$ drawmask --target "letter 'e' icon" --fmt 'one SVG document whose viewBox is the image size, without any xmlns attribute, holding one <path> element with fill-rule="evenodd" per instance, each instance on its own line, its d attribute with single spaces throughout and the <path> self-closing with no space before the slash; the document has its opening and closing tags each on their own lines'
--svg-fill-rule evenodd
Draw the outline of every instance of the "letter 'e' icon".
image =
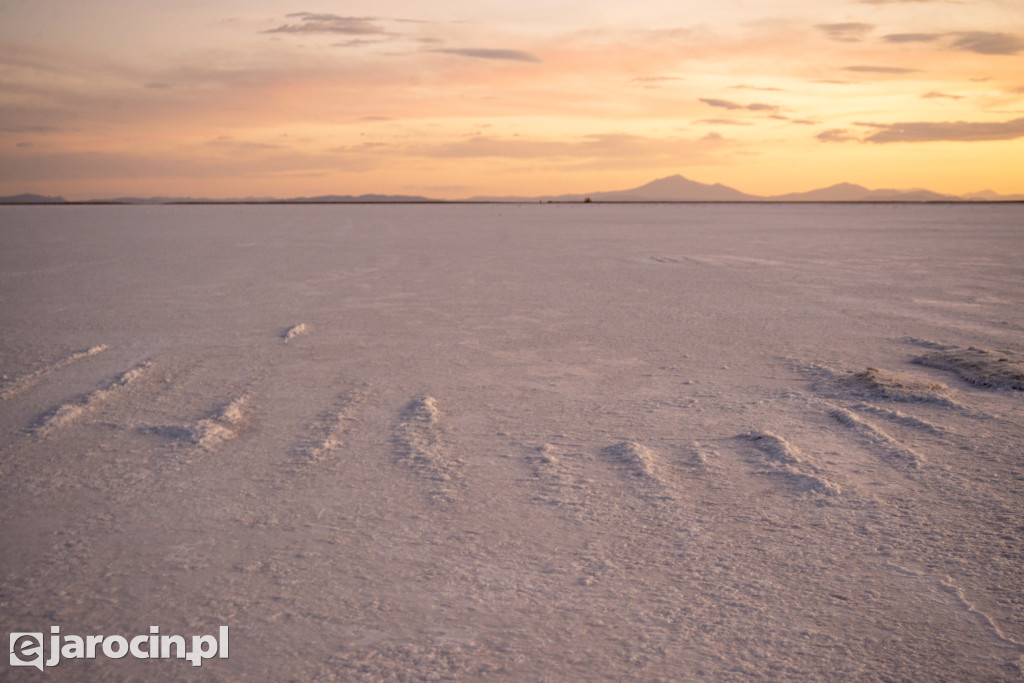
<svg viewBox="0 0 1024 683">
<path fill-rule="evenodd" d="M 43 633 L 26 633 L 16 632 L 10 634 L 10 666 L 36 666 L 40 671 L 44 670 Z"/>
</svg>

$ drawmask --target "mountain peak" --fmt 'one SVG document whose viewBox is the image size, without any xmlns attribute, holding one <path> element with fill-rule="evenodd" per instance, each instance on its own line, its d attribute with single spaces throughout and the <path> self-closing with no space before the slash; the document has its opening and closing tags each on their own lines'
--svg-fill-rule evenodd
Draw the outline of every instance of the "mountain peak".
<svg viewBox="0 0 1024 683">
<path fill-rule="evenodd" d="M 590 196 L 597 200 L 610 201 L 743 201 L 756 199 L 755 197 L 718 183 L 713 185 L 697 182 L 678 174 L 675 174 L 655 180 L 633 189 L 620 191 L 596 193 Z"/>
</svg>

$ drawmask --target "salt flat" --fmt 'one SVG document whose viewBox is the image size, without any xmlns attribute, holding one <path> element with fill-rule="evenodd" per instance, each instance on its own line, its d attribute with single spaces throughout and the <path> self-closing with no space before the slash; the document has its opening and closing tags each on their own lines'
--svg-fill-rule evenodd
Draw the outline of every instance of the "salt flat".
<svg viewBox="0 0 1024 683">
<path fill-rule="evenodd" d="M 1020 680 L 1024 655 L 1024 205 L 581 205 L 76 206 L 0 207 L 0 630 L 81 634 L 208 633 L 230 626 L 231 656 L 195 667 L 179 660 L 69 660 L 47 670 L 49 680 L 624 680 Z M 29 679 L 34 669 L 7 668 L 4 677 Z"/>
</svg>

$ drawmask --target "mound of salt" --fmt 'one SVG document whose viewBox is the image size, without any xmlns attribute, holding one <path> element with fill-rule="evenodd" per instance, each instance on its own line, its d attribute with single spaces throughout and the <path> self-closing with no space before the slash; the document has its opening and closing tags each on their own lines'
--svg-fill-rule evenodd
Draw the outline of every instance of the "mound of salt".
<svg viewBox="0 0 1024 683">
<path fill-rule="evenodd" d="M 846 383 L 862 393 L 875 397 L 896 401 L 909 402 L 919 401 L 945 403 L 949 403 L 949 396 L 955 392 L 942 383 L 904 373 L 869 367 L 861 372 L 853 373 L 846 378 Z"/>
<path fill-rule="evenodd" d="M 437 424 L 440 418 L 440 412 L 437 407 L 436 399 L 430 396 L 425 396 L 414 400 L 406 407 L 405 414 L 407 421 L 416 422 L 424 424 Z"/>
<path fill-rule="evenodd" d="M 311 328 L 306 323 L 301 323 L 288 328 L 285 332 L 283 336 L 285 343 L 289 342 L 297 337 L 308 334 Z"/>
<path fill-rule="evenodd" d="M 247 401 L 246 397 L 242 396 L 221 407 L 213 416 L 200 420 L 193 425 L 189 430 L 193 442 L 206 450 L 213 450 L 222 443 L 234 439 L 238 434 L 239 427 L 245 416 L 243 410 Z"/>
<path fill-rule="evenodd" d="M 631 441 L 624 441 L 604 448 L 602 452 L 611 459 L 627 468 L 636 476 L 653 476 L 652 466 L 656 458 L 651 450 L 641 444 Z"/>
<path fill-rule="evenodd" d="M 803 460 L 797 447 L 778 435 L 767 432 L 753 432 L 748 434 L 748 438 L 755 442 L 757 447 L 762 451 L 769 461 L 791 465 L 800 464 Z"/>
<path fill-rule="evenodd" d="M 397 454 L 401 460 L 435 481 L 448 482 L 455 478 L 457 467 L 462 463 L 449 452 L 446 436 L 447 429 L 435 399 L 430 396 L 423 396 L 410 402 L 402 413 L 402 420 L 395 433 L 395 442 L 398 448 Z M 447 491 L 434 492 L 446 497 Z"/>
<path fill-rule="evenodd" d="M 970 347 L 946 349 L 929 353 L 915 359 L 916 363 L 954 373 L 966 382 L 983 387 L 1024 391 L 1024 362 L 1010 354 L 981 348 Z"/>
</svg>

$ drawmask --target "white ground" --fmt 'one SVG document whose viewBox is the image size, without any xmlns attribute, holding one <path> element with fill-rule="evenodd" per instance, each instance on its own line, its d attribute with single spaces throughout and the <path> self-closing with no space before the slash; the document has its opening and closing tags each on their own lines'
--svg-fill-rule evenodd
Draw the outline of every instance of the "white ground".
<svg viewBox="0 0 1024 683">
<path fill-rule="evenodd" d="M 1024 353 L 1024 206 L 588 205 L 4 207 L 0 216 L 0 634 L 61 626 L 63 634 L 211 634 L 230 626 L 231 656 L 194 669 L 186 661 L 72 660 L 46 671 L 47 680 L 145 679 L 276 680 L 809 680 L 1020 680 L 1024 659 L 1024 391 L 1012 387 Z M 4 668 L 0 677 L 35 679 L 36 670 Z"/>
</svg>

